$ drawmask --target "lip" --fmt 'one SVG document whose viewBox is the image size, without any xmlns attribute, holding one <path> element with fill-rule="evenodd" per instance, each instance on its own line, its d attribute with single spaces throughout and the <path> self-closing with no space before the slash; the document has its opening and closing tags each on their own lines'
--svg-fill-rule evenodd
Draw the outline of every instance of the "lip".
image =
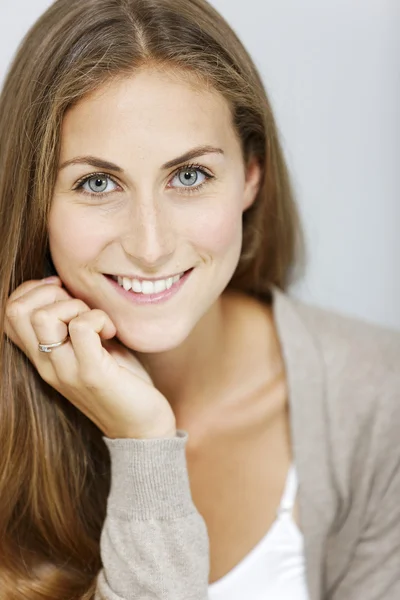
<svg viewBox="0 0 400 600">
<path fill-rule="evenodd" d="M 167 290 L 153 294 L 144 294 L 131 291 L 133 290 L 127 291 L 114 280 L 111 275 L 103 274 L 106 279 L 120 295 L 132 303 L 140 305 L 147 304 L 157 304 L 165 302 L 177 294 L 189 278 L 194 269 L 192 268 L 185 272 L 183 276 Z"/>
<path fill-rule="evenodd" d="M 147 278 L 135 275 L 131 275 L 119 274 L 118 275 L 112 274 L 104 274 L 108 277 L 115 278 L 116 281 L 118 276 L 119 277 L 125 277 L 132 280 L 135 279 L 141 282 L 144 281 L 149 281 L 154 282 L 156 281 L 169 279 L 186 272 L 187 271 L 181 271 L 179 272 L 171 275 L 167 275 L 163 277 L 160 276 L 156 278 Z"/>
</svg>

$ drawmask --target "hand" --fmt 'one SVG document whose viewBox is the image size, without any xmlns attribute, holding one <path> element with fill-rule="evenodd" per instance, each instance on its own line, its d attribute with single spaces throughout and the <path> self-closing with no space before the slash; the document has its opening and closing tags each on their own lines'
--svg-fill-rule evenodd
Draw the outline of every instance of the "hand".
<svg viewBox="0 0 400 600">
<path fill-rule="evenodd" d="M 33 280 L 22 283 L 9 297 L 6 308 L 5 333 L 28 357 L 44 380 L 71 402 L 100 428 L 104 435 L 110 438 L 142 438 L 173 437 L 176 432 L 175 416 L 167 400 L 154 386 L 149 376 L 132 351 L 113 339 L 116 334 L 116 328 L 107 314 L 103 310 L 89 308 L 83 301 L 72 298 L 62 286 L 61 280 L 57 278 L 51 282 Z M 62 340 L 69 334 L 70 338 L 67 343 L 54 349 L 49 353 L 39 352 L 38 343 L 48 344 Z"/>
</svg>

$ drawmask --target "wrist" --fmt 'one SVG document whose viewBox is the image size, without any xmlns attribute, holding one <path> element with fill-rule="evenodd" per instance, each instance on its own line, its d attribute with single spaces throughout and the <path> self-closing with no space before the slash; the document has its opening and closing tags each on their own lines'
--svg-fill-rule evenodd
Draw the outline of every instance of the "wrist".
<svg viewBox="0 0 400 600">
<path fill-rule="evenodd" d="M 111 435 L 109 434 L 105 435 L 110 439 L 135 439 L 139 440 L 152 439 L 168 439 L 176 437 L 177 431 L 176 422 L 170 422 L 172 423 L 155 425 L 150 428 L 146 428 L 140 429 L 136 428 L 133 430 L 127 430 L 115 432 Z"/>
<path fill-rule="evenodd" d="M 111 466 L 111 487 L 108 502 L 108 511 L 116 517 L 123 515 L 127 517 L 140 519 L 159 518 L 174 519 L 193 513 L 194 509 L 188 477 L 185 448 L 188 437 L 187 433 L 178 429 L 175 437 L 168 439 L 111 439 L 103 438 L 110 452 Z"/>
<path fill-rule="evenodd" d="M 164 439 L 175 438 L 177 431 L 176 426 L 168 428 L 157 429 L 142 433 L 140 436 L 136 436 L 136 439 Z"/>
</svg>

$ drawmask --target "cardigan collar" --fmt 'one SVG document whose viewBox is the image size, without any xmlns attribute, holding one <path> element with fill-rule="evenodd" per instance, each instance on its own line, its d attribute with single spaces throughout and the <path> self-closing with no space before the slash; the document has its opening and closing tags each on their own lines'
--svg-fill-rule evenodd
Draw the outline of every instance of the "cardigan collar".
<svg viewBox="0 0 400 600">
<path fill-rule="evenodd" d="M 322 597 L 325 547 L 335 510 L 329 464 L 329 441 L 325 390 L 323 356 L 318 347 L 318 342 L 311 331 L 302 313 L 302 303 L 290 297 L 272 285 L 273 311 L 285 367 L 289 393 L 290 421 L 294 458 L 299 480 L 299 503 L 301 526 L 304 537 L 307 578 L 310 600 L 318 600 Z"/>
</svg>

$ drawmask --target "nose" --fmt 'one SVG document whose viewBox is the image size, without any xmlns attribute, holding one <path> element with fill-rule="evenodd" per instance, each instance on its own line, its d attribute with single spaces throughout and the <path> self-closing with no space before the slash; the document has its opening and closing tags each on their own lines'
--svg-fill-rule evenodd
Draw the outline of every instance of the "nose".
<svg viewBox="0 0 400 600">
<path fill-rule="evenodd" d="M 176 245 L 176 237 L 173 227 L 171 215 L 167 209 L 154 201 L 144 203 L 138 202 L 131 212 L 131 217 L 127 223 L 128 231 L 123 237 L 122 244 L 124 251 L 142 268 L 148 270 L 155 270 L 168 262 L 174 254 Z"/>
</svg>

